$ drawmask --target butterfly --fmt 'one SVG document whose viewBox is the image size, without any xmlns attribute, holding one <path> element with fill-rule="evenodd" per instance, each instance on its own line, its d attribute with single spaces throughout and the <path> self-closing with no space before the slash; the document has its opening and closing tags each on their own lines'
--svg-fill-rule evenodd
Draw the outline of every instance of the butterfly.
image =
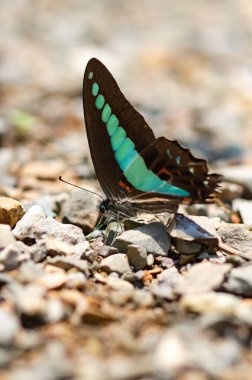
<svg viewBox="0 0 252 380">
<path fill-rule="evenodd" d="M 96 175 L 107 198 L 103 203 L 103 209 L 128 216 L 135 215 L 139 210 L 151 213 L 168 212 L 176 212 L 180 203 L 208 203 L 214 200 L 220 179 L 219 174 L 209 174 L 206 160 L 194 157 L 190 150 L 185 148 L 176 141 L 169 140 L 164 137 L 156 138 L 152 130 L 148 125 L 143 117 L 130 103 L 124 96 L 110 72 L 98 59 L 92 57 L 87 64 L 84 76 L 83 89 L 83 102 L 86 130 L 92 159 Z"/>
</svg>

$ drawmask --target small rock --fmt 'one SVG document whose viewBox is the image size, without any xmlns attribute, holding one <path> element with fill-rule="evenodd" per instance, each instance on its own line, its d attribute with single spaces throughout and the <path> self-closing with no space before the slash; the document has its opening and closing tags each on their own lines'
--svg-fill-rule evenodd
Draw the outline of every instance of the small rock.
<svg viewBox="0 0 252 380">
<path fill-rule="evenodd" d="M 123 279 L 131 283 L 135 283 L 143 280 L 145 273 L 143 270 L 139 270 L 141 271 L 133 272 L 127 272 L 122 276 L 122 280 Z"/>
<path fill-rule="evenodd" d="M 9 224 L 12 229 L 16 224 L 22 217 L 24 215 L 24 211 L 23 207 L 20 202 L 11 198 L 5 197 L 0 197 L 0 224 Z"/>
<path fill-rule="evenodd" d="M 154 256 L 151 254 L 150 253 L 147 257 L 147 264 L 148 266 L 152 266 L 154 263 Z"/>
<path fill-rule="evenodd" d="M 14 340 L 15 339 L 20 328 L 20 324 L 18 318 L 14 314 L 9 311 L 4 309 L 0 309 L 0 345 L 10 345 Z"/>
<path fill-rule="evenodd" d="M 176 293 L 181 294 L 185 294 L 204 293 L 217 288 L 221 285 L 224 280 L 226 274 L 231 270 L 232 266 L 229 264 L 218 264 L 210 262 L 203 262 L 192 266 L 188 272 L 183 276 L 180 279 L 176 285 Z"/>
<path fill-rule="evenodd" d="M 128 248 L 127 256 L 129 261 L 129 263 L 136 271 L 139 270 L 144 269 L 147 264 L 147 252 L 145 248 L 137 245 L 129 245 Z"/>
<path fill-rule="evenodd" d="M 57 267 L 61 268 L 65 270 L 69 270 L 73 268 L 75 268 L 80 271 L 84 273 L 87 277 L 89 274 L 88 264 L 86 260 L 84 260 L 74 257 L 69 257 L 55 256 L 57 257 L 49 258 L 47 259 L 48 263 Z"/>
<path fill-rule="evenodd" d="M 99 248 L 99 255 L 103 257 L 107 257 L 116 253 L 118 253 L 118 249 L 117 248 L 105 245 Z"/>
<path fill-rule="evenodd" d="M 155 255 L 159 255 L 166 256 L 170 248 L 170 238 L 166 230 L 166 227 L 161 222 L 155 222 L 132 230 L 124 231 L 120 236 L 116 238 L 113 244 L 121 252 L 127 252 L 128 245 L 136 245 L 144 247 L 148 253 Z"/>
<path fill-rule="evenodd" d="M 237 268 L 232 269 L 230 273 L 229 274 L 227 281 L 224 285 L 224 288 L 229 292 L 240 295 L 248 297 L 252 297 L 252 263 L 247 263 Z"/>
<path fill-rule="evenodd" d="M 50 290 L 57 289 L 61 287 L 66 283 L 67 279 L 67 275 L 63 272 L 54 272 L 50 273 L 46 273 L 42 276 L 37 279 L 36 283 L 43 286 L 47 289 Z"/>
<path fill-rule="evenodd" d="M 74 245 L 85 241 L 85 238 L 81 229 L 75 226 L 63 224 L 57 221 L 50 217 L 46 217 L 46 214 L 40 206 L 32 206 L 19 222 L 17 224 L 13 231 L 14 236 L 19 240 L 29 239 L 33 241 L 38 241 L 46 239 L 46 240 L 54 238 L 58 240 L 66 242 Z"/>
<path fill-rule="evenodd" d="M 85 234 L 90 233 L 94 228 L 97 222 L 99 215 L 99 206 L 100 198 L 88 192 L 81 190 L 79 190 L 72 193 L 70 198 L 65 203 L 63 207 L 62 213 L 63 217 L 63 223 L 68 223 L 73 224 L 81 228 Z"/>
<path fill-rule="evenodd" d="M 20 264 L 30 259 L 30 255 L 29 248 L 23 243 L 18 241 L 13 244 L 10 244 L 6 247 L 0 252 L 0 264 L 1 262 L 4 266 L 4 271 L 9 271 L 17 268 L 21 265 Z"/>
<path fill-rule="evenodd" d="M 143 289 L 136 289 L 134 293 L 133 300 L 137 306 L 142 307 L 150 307 L 152 306 L 154 301 L 152 293 Z"/>
<path fill-rule="evenodd" d="M 21 177 L 26 178 L 36 178 L 42 180 L 54 180 L 58 179 L 60 175 L 64 172 L 65 168 L 65 164 L 63 161 L 52 159 L 54 160 L 42 161 L 32 161 L 28 163 L 22 168 L 21 173 Z"/>
<path fill-rule="evenodd" d="M 180 239 L 176 239 L 175 245 L 178 252 L 188 254 L 195 254 L 199 252 L 201 250 L 202 246 L 201 244 L 194 241 L 187 241 Z"/>
<path fill-rule="evenodd" d="M 236 224 L 222 223 L 222 225 L 217 231 L 218 234 L 223 242 L 229 246 L 230 246 L 237 249 L 243 253 L 252 257 L 252 235 L 251 226 L 246 225 L 242 224 Z"/>
<path fill-rule="evenodd" d="M 208 217 L 200 216 L 186 216 L 182 214 L 177 213 L 168 229 L 172 238 L 177 239 L 189 241 L 195 241 L 199 243 L 204 244 L 208 246 L 215 247 L 217 248 L 218 244 L 218 239 L 216 231 L 212 222 Z"/>
<path fill-rule="evenodd" d="M 45 287 L 41 286 L 42 285 L 34 284 L 22 285 L 15 283 L 8 285 L 4 292 L 5 296 L 12 299 L 17 308 L 18 312 L 25 315 L 33 317 L 38 316 L 42 317 L 45 313 L 46 307 L 46 298 L 45 300 L 46 291 Z"/>
<path fill-rule="evenodd" d="M 120 254 L 115 254 L 105 258 L 101 260 L 100 266 L 101 270 L 103 270 L 108 273 L 115 272 L 122 274 L 129 272 L 131 272 L 131 269 L 129 264 L 128 259 L 126 254 L 122 254 L 118 253 Z"/>
<path fill-rule="evenodd" d="M 15 243 L 16 240 L 13 234 L 12 234 L 10 226 L 5 224 L 0 224 L 0 249 L 4 248 L 9 244 Z"/>
<path fill-rule="evenodd" d="M 86 276 L 81 272 L 75 272 L 77 271 L 70 273 L 67 274 L 67 278 L 66 287 L 68 288 L 79 289 L 83 289 L 85 286 L 87 279 L 86 281 Z"/>
<path fill-rule="evenodd" d="M 45 319 L 47 323 L 55 323 L 61 321 L 65 316 L 65 311 L 63 303 L 58 299 L 54 298 L 56 299 L 49 299 L 46 305 L 45 315 Z"/>
<path fill-rule="evenodd" d="M 180 301 L 180 306 L 183 310 L 201 314 L 208 313 L 216 313 L 221 314 L 228 315 L 232 316 L 234 313 L 237 307 L 239 308 L 240 301 L 236 296 L 225 293 L 215 292 L 210 292 L 203 294 L 188 294 L 183 296 Z"/>
<path fill-rule="evenodd" d="M 45 245 L 49 255 L 52 256 L 68 256 L 73 255 L 74 251 L 74 246 L 67 243 L 63 241 L 60 241 L 56 239 L 50 239 L 46 241 Z"/>
<path fill-rule="evenodd" d="M 106 282 L 112 289 L 124 291 L 132 291 L 134 290 L 134 286 L 129 282 L 122 279 L 118 278 L 115 277 L 110 275 L 109 277 L 108 275 Z"/>
<path fill-rule="evenodd" d="M 234 200 L 232 204 L 234 210 L 239 212 L 240 215 L 244 224 L 251 225 L 252 225 L 252 201 L 250 200 L 240 199 L 238 198 Z"/>
</svg>

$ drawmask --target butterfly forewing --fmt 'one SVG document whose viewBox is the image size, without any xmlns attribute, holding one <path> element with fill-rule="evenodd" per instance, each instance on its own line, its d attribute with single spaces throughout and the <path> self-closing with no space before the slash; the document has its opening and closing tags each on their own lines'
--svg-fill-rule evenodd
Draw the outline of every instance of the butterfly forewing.
<svg viewBox="0 0 252 380">
<path fill-rule="evenodd" d="M 127 206 L 152 211 L 176 210 L 179 202 L 206 202 L 211 200 L 221 177 L 216 174 L 209 174 L 206 160 L 195 158 L 190 151 L 182 146 L 176 141 L 170 141 L 163 137 L 156 139 L 151 129 L 144 119 L 126 99 L 120 90 L 112 75 L 101 62 L 94 58 L 88 62 L 84 76 L 83 95 L 85 122 L 92 159 L 97 177 L 105 193 L 110 200 L 122 205 L 124 201 Z"/>
</svg>

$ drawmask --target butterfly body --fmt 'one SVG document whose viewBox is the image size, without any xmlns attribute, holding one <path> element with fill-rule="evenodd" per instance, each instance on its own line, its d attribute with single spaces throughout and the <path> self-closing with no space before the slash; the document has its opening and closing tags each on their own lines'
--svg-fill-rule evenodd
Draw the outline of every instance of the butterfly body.
<svg viewBox="0 0 252 380">
<path fill-rule="evenodd" d="M 161 137 L 156 139 L 153 132 L 144 119 L 127 100 L 120 90 L 114 78 L 103 64 L 93 57 L 87 65 L 84 77 L 83 98 L 85 121 L 90 150 L 96 174 L 102 188 L 108 199 L 103 205 L 104 209 L 130 216 L 136 214 L 139 210 L 153 213 L 167 211 L 176 212 L 179 203 L 203 203 L 212 201 L 220 178 L 218 174 L 209 174 L 206 160 L 195 158 L 190 151 L 182 146 L 177 142 Z"/>
</svg>

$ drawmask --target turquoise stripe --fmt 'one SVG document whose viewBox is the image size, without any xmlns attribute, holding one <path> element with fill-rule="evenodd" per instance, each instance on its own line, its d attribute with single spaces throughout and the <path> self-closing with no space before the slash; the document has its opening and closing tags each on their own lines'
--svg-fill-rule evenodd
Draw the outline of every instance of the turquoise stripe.
<svg viewBox="0 0 252 380">
<path fill-rule="evenodd" d="M 101 110 L 102 109 L 105 102 L 105 100 L 103 96 L 104 95 L 99 94 L 96 99 L 95 104 L 96 108 L 99 110 Z"/>
<path fill-rule="evenodd" d="M 120 166 L 121 168 L 121 163 L 131 154 L 135 147 L 134 143 L 129 138 L 125 138 L 119 149 L 116 151 L 115 156 L 116 159 Z"/>
<path fill-rule="evenodd" d="M 105 123 L 109 120 L 111 113 L 111 107 L 107 104 L 106 103 L 102 111 L 101 117 L 103 122 Z"/>
<path fill-rule="evenodd" d="M 103 108 L 101 119 L 104 124 L 106 124 L 107 129 L 110 139 L 112 148 L 115 153 L 115 158 L 123 172 L 123 174 L 130 184 L 134 186 L 138 190 L 146 192 L 154 192 L 169 195 L 184 197 L 189 196 L 190 193 L 182 189 L 172 185 L 161 179 L 153 172 L 147 168 L 144 160 L 135 149 L 135 145 L 131 139 L 127 137 L 124 129 L 119 124 L 118 118 L 113 114 L 111 114 L 111 107 L 106 103 L 104 107 L 105 100 L 104 96 L 100 94 L 98 96 L 99 86 L 95 81 L 92 87 L 92 92 L 93 96 L 98 95 L 95 101 L 96 108 L 100 110 Z M 176 160 L 177 164 L 180 164 L 181 160 L 179 155 Z M 167 149 L 167 154 L 171 157 L 170 149 Z"/>
<path fill-rule="evenodd" d="M 92 94 L 93 96 L 97 96 L 99 91 L 99 86 L 95 81 L 92 86 Z"/>
<path fill-rule="evenodd" d="M 119 125 L 119 121 L 117 117 L 113 114 L 112 114 L 109 119 L 106 125 L 107 127 L 107 129 L 109 136 L 112 136 Z"/>
<path fill-rule="evenodd" d="M 123 162 L 121 162 L 120 166 L 123 172 L 124 171 L 125 171 L 129 165 L 131 165 L 134 160 L 139 156 L 136 150 L 135 149 L 129 154 L 128 155 Z"/>
<path fill-rule="evenodd" d="M 116 150 L 120 147 L 124 140 L 126 136 L 126 133 L 122 127 L 118 127 L 114 133 L 111 137 L 111 144 L 114 151 L 118 151 Z"/>
</svg>

